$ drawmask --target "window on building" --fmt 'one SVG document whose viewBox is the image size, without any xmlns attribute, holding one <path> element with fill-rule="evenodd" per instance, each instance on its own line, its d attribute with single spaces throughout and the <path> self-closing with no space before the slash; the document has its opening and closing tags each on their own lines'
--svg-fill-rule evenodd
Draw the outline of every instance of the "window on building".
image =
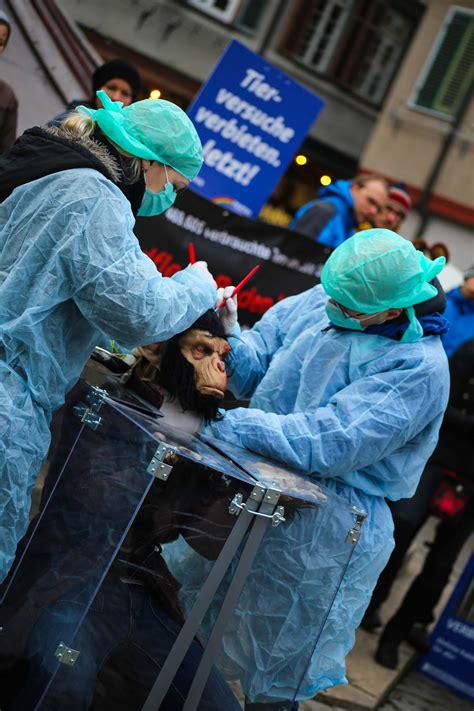
<svg viewBox="0 0 474 711">
<path fill-rule="evenodd" d="M 258 27 L 262 16 L 267 4 L 267 0 L 186 0 L 186 4 L 200 10 L 204 13 L 220 21 L 233 26 L 247 33 L 253 34 Z"/>
<path fill-rule="evenodd" d="M 397 9 L 397 3 L 386 0 L 308 0 L 300 3 L 281 48 L 295 60 L 372 104 L 379 105 L 385 96 L 412 35 L 416 22 L 412 14 L 408 15 Z"/>
<path fill-rule="evenodd" d="M 333 56 L 349 13 L 353 4 L 353 0 L 317 0 L 317 2 L 307 2 L 296 23 L 301 29 L 293 40 L 293 55 L 302 63 L 320 72 L 326 71 Z"/>
<path fill-rule="evenodd" d="M 424 66 L 410 101 L 410 105 L 446 118 L 454 118 L 459 110 L 474 79 L 474 11 L 454 6 L 450 9 L 436 40 L 433 49 Z"/>
<path fill-rule="evenodd" d="M 333 67 L 332 77 L 335 81 L 360 97 L 374 104 L 380 104 L 386 94 L 412 33 L 413 23 L 411 19 L 392 7 L 393 3 L 389 3 L 384 0 L 367 0 L 363 3 L 358 3 L 352 14 L 351 23 L 347 30 L 338 58 Z"/>
</svg>

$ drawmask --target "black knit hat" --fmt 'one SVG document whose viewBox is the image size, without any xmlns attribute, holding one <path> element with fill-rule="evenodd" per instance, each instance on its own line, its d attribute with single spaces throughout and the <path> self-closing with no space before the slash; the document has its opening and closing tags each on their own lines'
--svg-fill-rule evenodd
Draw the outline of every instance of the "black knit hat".
<svg viewBox="0 0 474 711">
<path fill-rule="evenodd" d="M 93 95 L 95 96 L 96 91 L 103 87 L 105 83 L 112 79 L 121 79 L 127 82 L 131 86 L 133 100 L 135 100 L 139 91 L 141 86 L 141 82 L 139 74 L 137 70 L 131 63 L 124 59 L 113 59 L 100 66 L 94 71 L 92 79 Z"/>
</svg>

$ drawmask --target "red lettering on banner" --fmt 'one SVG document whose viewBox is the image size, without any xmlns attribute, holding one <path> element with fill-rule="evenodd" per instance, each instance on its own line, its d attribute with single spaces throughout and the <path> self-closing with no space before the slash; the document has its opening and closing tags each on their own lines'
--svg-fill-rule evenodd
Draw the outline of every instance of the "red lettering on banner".
<svg viewBox="0 0 474 711">
<path fill-rule="evenodd" d="M 176 273 L 182 269 L 181 265 L 173 261 L 173 256 L 171 253 L 164 251 L 159 252 L 155 247 L 150 250 L 145 250 L 145 254 L 150 257 L 155 264 L 157 268 L 165 277 L 169 277 Z"/>
<path fill-rule="evenodd" d="M 240 308 L 246 309 L 253 313 L 262 314 L 270 308 L 274 304 L 274 300 L 270 297 L 263 297 L 257 293 L 256 287 L 252 287 L 251 289 L 242 291 L 239 295 L 238 303 Z"/>
<path fill-rule="evenodd" d="M 224 288 L 231 285 L 232 284 L 232 280 L 228 276 L 223 274 L 218 274 L 215 278 L 218 288 Z"/>
<path fill-rule="evenodd" d="M 261 296 L 254 285 L 251 289 L 244 290 L 240 293 L 238 298 L 239 308 L 246 310 L 254 314 L 263 315 L 275 302 L 274 298 Z M 144 250 L 145 254 L 150 257 L 155 264 L 157 268 L 163 276 L 169 277 L 178 272 L 182 269 L 181 265 L 174 261 L 174 255 L 166 251 L 159 251 L 156 247 L 149 250 Z M 233 281 L 228 275 L 220 273 L 215 278 L 218 288 L 224 288 L 231 285 Z M 280 301 L 287 296 L 283 294 L 279 294 L 276 301 Z"/>
<path fill-rule="evenodd" d="M 167 277 L 171 277 L 174 274 L 182 270 L 182 268 L 179 264 L 175 263 L 172 263 L 169 267 L 162 272 L 163 276 Z"/>
</svg>

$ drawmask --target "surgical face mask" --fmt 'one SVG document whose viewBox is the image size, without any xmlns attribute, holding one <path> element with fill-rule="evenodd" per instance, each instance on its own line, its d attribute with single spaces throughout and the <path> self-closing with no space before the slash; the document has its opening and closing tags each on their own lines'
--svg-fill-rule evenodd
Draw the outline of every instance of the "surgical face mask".
<svg viewBox="0 0 474 711">
<path fill-rule="evenodd" d="M 344 328 L 361 331 L 365 330 L 364 322 L 372 319 L 372 318 L 378 314 L 371 314 L 359 319 L 348 315 L 344 311 L 338 304 L 328 302 L 326 305 L 326 312 L 329 319 L 334 325 Z M 382 323 L 387 319 L 383 319 L 376 324 L 378 325 Z M 369 325 L 375 325 L 373 322 Z"/>
<path fill-rule="evenodd" d="M 169 181 L 166 166 L 163 166 L 165 171 L 166 181 L 164 189 L 158 193 L 153 193 L 146 188 L 140 208 L 137 214 L 141 217 L 154 216 L 161 214 L 170 207 L 172 206 L 176 198 L 176 193 L 173 186 Z"/>
</svg>

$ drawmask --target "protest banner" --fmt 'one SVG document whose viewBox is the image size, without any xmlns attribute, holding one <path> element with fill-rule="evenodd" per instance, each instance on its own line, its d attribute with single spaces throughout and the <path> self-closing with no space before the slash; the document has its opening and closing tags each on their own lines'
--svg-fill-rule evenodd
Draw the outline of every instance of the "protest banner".
<svg viewBox="0 0 474 711">
<path fill-rule="evenodd" d="M 212 204 L 189 189 L 179 196 L 174 206 L 158 217 L 150 218 L 138 218 L 135 229 L 142 249 L 153 261 L 164 276 L 170 276 L 189 264 L 189 242 L 193 243 L 196 260 L 206 260 L 219 286 L 235 285 L 258 263 L 261 267 L 239 294 L 240 323 L 251 326 L 277 301 L 305 290 L 318 283 L 323 265 L 331 250 L 307 237 L 292 231 L 240 216 L 217 205 Z"/>
<path fill-rule="evenodd" d="M 472 555 L 467 564 L 430 638 L 430 651 L 419 660 L 418 665 L 419 670 L 436 681 L 474 702 L 474 678 L 472 673 L 474 660 L 474 555 Z"/>
<path fill-rule="evenodd" d="M 202 141 L 204 166 L 191 185 L 195 192 L 242 215 L 256 217 L 295 154 L 324 104 L 320 98 L 237 41 L 233 39 L 188 110 Z"/>
</svg>

